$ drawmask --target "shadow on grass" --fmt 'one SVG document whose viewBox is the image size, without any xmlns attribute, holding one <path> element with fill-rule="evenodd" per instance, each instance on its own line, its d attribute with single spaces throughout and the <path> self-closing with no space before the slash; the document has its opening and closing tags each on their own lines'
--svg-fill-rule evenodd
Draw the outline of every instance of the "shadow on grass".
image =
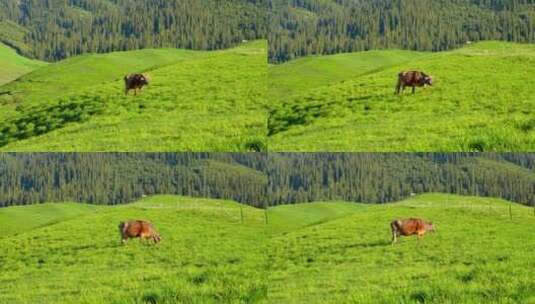
<svg viewBox="0 0 535 304">
<path fill-rule="evenodd" d="M 377 241 L 366 243 L 348 244 L 343 246 L 343 248 L 372 248 L 376 247 L 389 246 L 391 245 L 391 241 L 389 240 L 381 240 Z"/>
</svg>

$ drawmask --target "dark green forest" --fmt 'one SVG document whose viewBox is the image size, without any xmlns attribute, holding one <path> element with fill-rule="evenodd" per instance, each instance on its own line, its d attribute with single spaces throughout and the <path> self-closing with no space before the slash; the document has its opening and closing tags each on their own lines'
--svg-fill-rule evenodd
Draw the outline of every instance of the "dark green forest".
<svg viewBox="0 0 535 304">
<path fill-rule="evenodd" d="M 24 56 L 52 61 L 88 52 L 99 53 L 154 47 L 167 47 L 209 50 L 231 47 L 245 40 L 265 38 L 267 31 L 267 0 L 81 0 L 0 0 L 0 41 L 11 46 Z"/>
<path fill-rule="evenodd" d="M 400 200 L 415 194 L 427 192 L 438 192 L 468 195 L 499 197 L 525 204 L 535 205 L 535 153 L 501 154 L 487 153 L 478 154 L 462 153 L 422 153 L 283 153 L 269 154 L 268 167 L 270 204 L 274 205 L 315 201 L 338 200 L 373 203 L 382 203 Z"/>
<path fill-rule="evenodd" d="M 518 42 L 535 42 L 535 2 L 531 0 L 378 0 L 374 1 L 364 0 L 271 0 L 270 4 L 269 47 L 269 60 L 273 63 L 279 63 L 310 54 L 330 54 L 384 48 L 398 48 L 425 51 L 444 51 L 461 46 L 470 41 L 489 40 L 504 40 Z"/>
<path fill-rule="evenodd" d="M 72 201 L 114 205 L 131 202 L 150 194 L 173 194 L 200 197 L 230 199 L 262 208 L 266 197 L 265 154 L 249 153 L 94 153 L 3 153 L 0 156 L 0 206 L 20 205 L 47 202 L 55 202 Z"/>
<path fill-rule="evenodd" d="M 340 200 L 373 203 L 383 203 L 401 200 L 413 194 L 428 192 L 439 192 L 469 195 L 499 197 L 524 204 L 535 205 L 535 153 L 521 153 L 356 153 L 119 153 L 2 153 L 0 157 L 0 207 L 4 206 L 60 201 L 74 201 L 98 204 L 120 204 L 134 201 L 146 195 L 159 194 L 174 194 L 200 197 L 229 199 L 259 207 L 282 204 L 329 200 Z"/>
</svg>

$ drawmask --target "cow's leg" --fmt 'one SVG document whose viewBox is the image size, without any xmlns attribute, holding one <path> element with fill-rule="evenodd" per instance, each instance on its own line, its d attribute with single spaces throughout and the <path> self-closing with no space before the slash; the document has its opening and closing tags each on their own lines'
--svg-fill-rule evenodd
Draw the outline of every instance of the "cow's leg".
<svg viewBox="0 0 535 304">
<path fill-rule="evenodd" d="M 415 86 L 413 86 L 412 89 L 412 94 L 415 94 Z"/>
<path fill-rule="evenodd" d="M 401 82 L 399 80 L 396 86 L 396 89 L 395 94 L 399 95 L 401 86 Z"/>
</svg>

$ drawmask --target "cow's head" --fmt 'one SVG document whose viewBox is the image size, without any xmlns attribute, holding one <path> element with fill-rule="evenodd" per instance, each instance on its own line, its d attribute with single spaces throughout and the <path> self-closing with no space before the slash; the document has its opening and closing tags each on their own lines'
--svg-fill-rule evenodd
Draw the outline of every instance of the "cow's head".
<svg viewBox="0 0 535 304">
<path fill-rule="evenodd" d="M 434 85 L 433 84 L 433 77 L 429 75 L 425 75 L 424 78 L 424 83 L 430 86 Z"/>
<path fill-rule="evenodd" d="M 143 85 L 148 85 L 150 81 L 150 77 L 149 76 L 145 74 L 141 74 L 140 77 L 140 81 L 141 81 Z"/>
</svg>

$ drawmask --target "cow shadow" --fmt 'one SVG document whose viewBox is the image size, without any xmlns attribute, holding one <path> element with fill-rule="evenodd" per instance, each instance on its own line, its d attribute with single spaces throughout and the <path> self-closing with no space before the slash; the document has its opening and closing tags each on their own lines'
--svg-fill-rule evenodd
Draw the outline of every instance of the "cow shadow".
<svg viewBox="0 0 535 304">
<path fill-rule="evenodd" d="M 391 245 L 391 241 L 389 240 L 380 240 L 372 242 L 364 243 L 348 244 L 343 246 L 343 248 L 371 248 L 387 246 Z"/>
</svg>

